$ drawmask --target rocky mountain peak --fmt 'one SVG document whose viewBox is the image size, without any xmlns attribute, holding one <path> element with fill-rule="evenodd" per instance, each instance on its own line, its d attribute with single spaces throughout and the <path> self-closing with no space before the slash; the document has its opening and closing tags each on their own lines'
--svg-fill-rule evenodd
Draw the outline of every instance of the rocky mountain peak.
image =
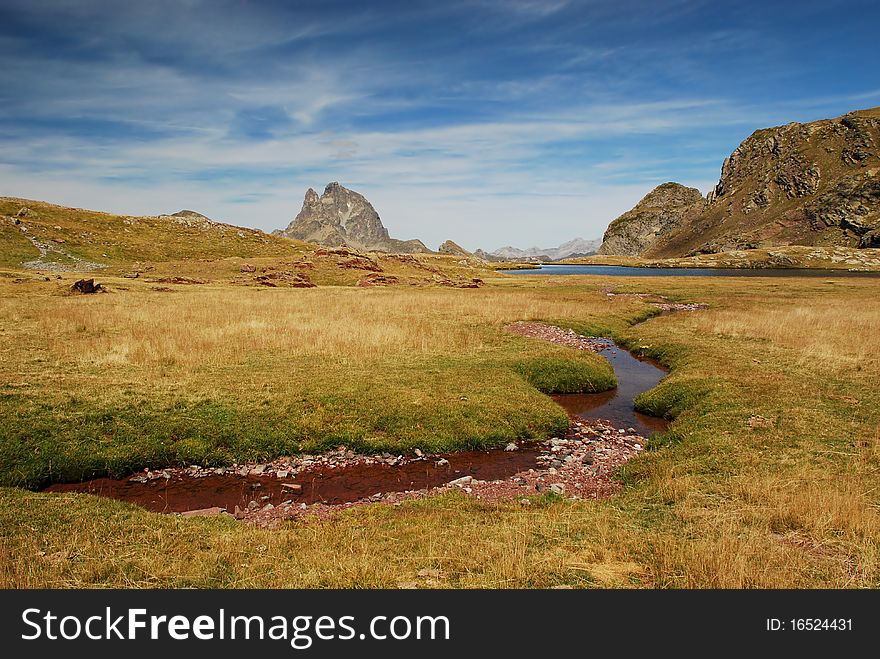
<svg viewBox="0 0 880 659">
<path fill-rule="evenodd" d="M 669 182 L 659 185 L 650 192 L 637 204 L 635 208 L 675 206 L 684 206 L 703 200 L 703 196 L 697 188 L 691 188 L 675 182 Z"/>
<path fill-rule="evenodd" d="M 322 195 L 318 196 L 313 188 L 307 190 L 301 210 L 287 228 L 278 233 L 283 236 L 335 247 L 345 246 L 364 251 L 402 252 L 406 253 L 430 251 L 418 240 L 402 241 L 391 238 L 375 209 L 364 196 L 333 181 L 327 184 Z"/>
<path fill-rule="evenodd" d="M 319 198 L 317 192 L 313 188 L 309 188 L 306 192 L 304 202 L 304 206 L 314 206 L 319 203 Z"/>
</svg>

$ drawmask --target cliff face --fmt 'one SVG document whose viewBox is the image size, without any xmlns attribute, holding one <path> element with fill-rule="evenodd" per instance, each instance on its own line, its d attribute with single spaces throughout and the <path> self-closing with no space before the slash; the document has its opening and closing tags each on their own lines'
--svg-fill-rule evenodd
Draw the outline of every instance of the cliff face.
<svg viewBox="0 0 880 659">
<path fill-rule="evenodd" d="M 302 208 L 296 217 L 286 229 L 276 233 L 284 236 L 335 247 L 347 246 L 358 250 L 407 253 L 429 252 L 426 246 L 418 240 L 403 241 L 391 238 L 372 205 L 360 194 L 344 187 L 335 181 L 326 186 L 324 192 L 320 197 L 311 187 L 306 193 Z"/>
<path fill-rule="evenodd" d="M 599 255 L 618 255 L 637 256 L 655 244 L 659 238 L 678 227 L 689 216 L 702 210 L 706 203 L 699 190 L 671 182 L 660 185 L 643 198 L 634 208 L 616 219 L 610 224 L 604 235 L 602 244 L 598 251 Z"/>
<path fill-rule="evenodd" d="M 610 225 L 600 254 L 628 253 L 657 258 L 789 245 L 870 247 L 880 246 L 880 107 L 850 113 L 839 118 L 759 130 L 746 139 L 724 162 L 719 183 L 709 194 L 703 207 L 687 208 L 684 213 L 674 197 L 668 206 L 661 204 L 655 212 L 677 214 L 659 233 L 639 244 L 638 240 L 627 239 L 628 234 L 643 235 L 642 226 L 647 223 L 635 213 L 647 199 Z M 621 252 L 628 247 L 639 251 Z"/>
</svg>

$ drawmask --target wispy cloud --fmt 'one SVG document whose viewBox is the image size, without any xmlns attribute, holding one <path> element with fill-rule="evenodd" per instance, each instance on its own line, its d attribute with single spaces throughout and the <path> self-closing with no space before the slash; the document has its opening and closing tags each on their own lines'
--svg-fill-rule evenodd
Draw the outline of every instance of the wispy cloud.
<svg viewBox="0 0 880 659">
<path fill-rule="evenodd" d="M 705 190 L 716 177 L 723 157 L 753 129 L 794 119 L 810 120 L 880 101 L 878 72 L 854 51 L 862 41 L 848 41 L 843 55 L 834 39 L 816 40 L 805 54 L 810 29 L 787 32 L 770 20 L 773 8 L 755 3 L 751 13 L 704 2 L 678 2 L 653 15 L 637 2 L 465 2 L 368 5 L 350 2 L 177 2 L 127 3 L 6 0 L 0 12 L 0 138 L 0 192 L 122 212 L 155 213 L 189 207 L 226 220 L 267 229 L 283 226 L 296 212 L 304 191 L 336 179 L 368 195 L 394 234 L 437 244 L 450 236 L 468 247 L 561 242 L 576 235 L 594 237 L 656 183 L 677 179 Z M 811 19 L 847 20 L 850 36 L 867 23 L 813 4 L 806 7 Z M 844 58 L 849 68 L 831 78 L 826 73 Z"/>
</svg>

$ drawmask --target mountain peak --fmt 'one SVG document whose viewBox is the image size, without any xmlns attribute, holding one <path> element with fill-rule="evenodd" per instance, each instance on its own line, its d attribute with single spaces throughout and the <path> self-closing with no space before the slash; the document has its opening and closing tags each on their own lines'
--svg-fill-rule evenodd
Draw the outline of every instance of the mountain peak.
<svg viewBox="0 0 880 659">
<path fill-rule="evenodd" d="M 678 227 L 686 216 L 702 207 L 705 201 L 698 189 L 690 188 L 675 182 L 667 182 L 656 187 L 641 199 L 634 208 L 612 221 L 604 234 L 602 244 L 597 253 L 603 255 L 623 255 L 638 256 L 660 237 Z"/>
<path fill-rule="evenodd" d="M 391 238 L 382 223 L 376 210 L 364 196 L 333 181 L 327 184 L 320 198 L 311 187 L 306 193 L 301 210 L 287 228 L 279 233 L 284 236 L 334 247 L 344 246 L 365 251 L 403 252 L 408 253 L 430 251 L 418 240 L 402 241 Z"/>
</svg>

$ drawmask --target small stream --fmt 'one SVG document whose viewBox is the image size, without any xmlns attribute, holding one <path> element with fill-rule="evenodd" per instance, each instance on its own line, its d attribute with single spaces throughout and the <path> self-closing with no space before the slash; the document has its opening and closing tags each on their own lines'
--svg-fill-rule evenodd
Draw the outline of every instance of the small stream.
<svg viewBox="0 0 880 659">
<path fill-rule="evenodd" d="M 648 358 L 634 356 L 626 350 L 618 346 L 611 339 L 602 339 L 606 347 L 599 352 L 612 365 L 619 385 L 614 389 L 605 392 L 580 394 L 560 394 L 551 396 L 559 404 L 572 416 L 587 420 L 600 419 L 610 420 L 618 428 L 634 428 L 641 436 L 648 437 L 654 432 L 667 430 L 669 422 L 663 419 L 640 413 L 634 410 L 634 399 L 643 392 L 652 389 L 668 373 L 657 362 Z"/>
<path fill-rule="evenodd" d="M 378 455 L 372 462 L 333 466 L 324 464 L 301 471 L 287 478 L 278 478 L 274 475 L 240 475 L 230 468 L 194 477 L 180 475 L 147 479 L 140 477 L 119 479 L 101 478 L 83 482 L 51 485 L 45 491 L 89 493 L 134 503 L 154 512 L 181 512 L 218 507 L 230 512 L 250 506 L 291 502 L 297 505 L 320 503 L 331 505 L 352 502 L 382 494 L 429 489 L 466 476 L 482 480 L 501 480 L 540 466 L 537 459 L 540 451 L 536 443 L 520 442 L 518 450 L 465 451 L 420 457 L 410 460 L 385 462 Z M 635 412 L 632 404 L 636 395 L 655 386 L 667 372 L 649 360 L 636 358 L 610 340 L 604 340 L 607 345 L 600 353 L 612 364 L 618 380 L 617 389 L 595 394 L 562 394 L 552 396 L 571 416 L 584 420 L 606 419 L 621 429 L 633 428 L 644 437 L 667 427 L 667 422 Z"/>
</svg>

